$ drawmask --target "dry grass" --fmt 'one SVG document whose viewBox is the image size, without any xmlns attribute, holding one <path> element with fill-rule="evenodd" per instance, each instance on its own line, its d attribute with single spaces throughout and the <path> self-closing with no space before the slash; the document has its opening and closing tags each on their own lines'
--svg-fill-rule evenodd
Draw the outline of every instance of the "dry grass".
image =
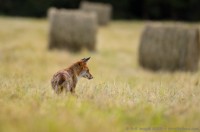
<svg viewBox="0 0 200 132">
<path fill-rule="evenodd" d="M 47 40 L 48 30 L 48 25 L 47 20 L 43 20 L 1 17 L 0 20 L 0 107 L 0 132 L 19 131 L 19 132 L 28 131 L 117 131 L 130 131 L 138 127 L 173 127 L 190 127 L 195 128 L 199 127 L 200 117 L 200 71 L 196 73 L 178 72 L 173 73 L 161 72 L 154 73 L 143 69 L 138 66 L 137 53 L 139 37 L 144 24 L 143 22 L 131 21 L 127 22 L 121 21 L 112 22 L 108 27 L 100 27 L 98 37 L 98 52 L 94 53 L 90 53 L 86 51 L 81 52 L 81 54 L 74 54 L 61 51 L 47 51 L 48 44 Z M 89 66 L 95 79 L 89 81 L 81 78 L 76 90 L 80 98 L 77 99 L 69 95 L 65 96 L 57 96 L 52 93 L 50 83 L 50 79 L 53 73 L 58 70 L 67 66 L 77 60 L 91 55 Z M 143 130 L 136 130 L 140 132 Z"/>
</svg>

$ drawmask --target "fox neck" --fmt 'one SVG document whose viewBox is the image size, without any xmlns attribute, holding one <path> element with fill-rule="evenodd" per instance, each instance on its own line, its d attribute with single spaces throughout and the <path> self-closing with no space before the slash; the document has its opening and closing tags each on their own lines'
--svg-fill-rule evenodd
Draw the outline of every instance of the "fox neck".
<svg viewBox="0 0 200 132">
<path fill-rule="evenodd" d="M 77 69 L 73 69 L 74 74 L 74 78 L 75 76 L 77 83 L 78 81 L 81 77 L 81 73 L 80 75 L 81 72 L 76 70 Z"/>
<path fill-rule="evenodd" d="M 73 65 L 66 69 L 69 73 L 70 72 L 73 77 L 73 80 L 77 82 L 81 77 L 81 69 L 77 68 L 74 63 Z"/>
</svg>

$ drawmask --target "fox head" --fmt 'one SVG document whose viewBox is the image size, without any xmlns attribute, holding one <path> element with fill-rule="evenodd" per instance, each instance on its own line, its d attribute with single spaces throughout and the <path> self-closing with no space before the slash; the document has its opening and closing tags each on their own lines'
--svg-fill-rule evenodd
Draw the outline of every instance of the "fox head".
<svg viewBox="0 0 200 132">
<path fill-rule="evenodd" d="M 89 56 L 88 58 L 84 58 L 77 62 L 77 66 L 79 70 L 77 71 L 79 71 L 78 74 L 79 77 L 83 77 L 89 79 L 93 79 L 93 76 L 90 74 L 89 69 L 87 66 L 87 63 L 90 58 Z"/>
</svg>

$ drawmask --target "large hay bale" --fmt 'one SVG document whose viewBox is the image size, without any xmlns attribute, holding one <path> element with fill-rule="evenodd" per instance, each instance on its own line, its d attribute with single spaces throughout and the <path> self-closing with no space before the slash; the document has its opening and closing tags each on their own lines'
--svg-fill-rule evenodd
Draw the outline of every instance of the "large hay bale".
<svg viewBox="0 0 200 132">
<path fill-rule="evenodd" d="M 99 25 L 107 25 L 111 19 L 112 7 L 110 4 L 98 3 L 83 1 L 82 3 L 81 1 L 80 9 L 87 12 L 95 12 L 97 15 Z"/>
<path fill-rule="evenodd" d="M 158 70 L 160 69 L 173 71 L 176 70 L 181 70 L 192 71 L 197 70 L 198 66 L 199 54 L 200 50 L 198 29 L 194 27 L 182 24 L 150 24 L 145 27 L 145 28 L 141 37 L 141 40 L 139 50 L 139 62 L 143 67 L 148 68 L 154 70 Z"/>
<path fill-rule="evenodd" d="M 67 49 L 73 51 L 78 51 L 85 47 L 91 51 L 95 50 L 96 38 L 97 31 L 98 25 L 96 15 L 95 13 L 87 13 L 82 11 L 76 10 L 69 10 L 61 9 L 59 10 L 54 8 L 50 8 L 48 12 L 49 21 L 50 21 L 49 42 L 49 47 L 50 49 L 54 48 L 63 49 Z"/>
</svg>

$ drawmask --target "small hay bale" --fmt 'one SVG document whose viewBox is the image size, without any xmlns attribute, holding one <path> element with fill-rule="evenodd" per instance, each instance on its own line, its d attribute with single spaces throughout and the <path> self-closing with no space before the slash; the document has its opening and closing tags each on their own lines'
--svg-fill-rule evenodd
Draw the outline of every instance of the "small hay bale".
<svg viewBox="0 0 200 132">
<path fill-rule="evenodd" d="M 157 24 L 153 23 L 155 24 L 150 24 L 146 26 L 141 37 L 140 45 L 139 50 L 139 61 L 140 65 L 146 68 L 154 70 L 158 70 L 160 69 L 172 71 L 177 70 L 194 71 L 198 69 L 199 54 L 200 50 L 199 39 L 199 32 L 197 28 L 182 24 Z"/>
<path fill-rule="evenodd" d="M 80 9 L 87 12 L 95 12 L 97 15 L 99 25 L 107 25 L 111 19 L 112 7 L 110 4 L 98 3 L 83 1 L 82 3 L 81 1 Z"/>
<path fill-rule="evenodd" d="M 63 49 L 67 49 L 71 51 L 79 51 L 84 47 L 90 50 L 90 51 L 94 51 L 95 50 L 96 40 L 97 29 L 98 27 L 97 18 L 95 13 L 87 13 L 82 11 L 76 10 L 69 10 L 61 9 L 59 10 L 54 8 L 50 8 L 48 12 L 48 17 L 50 22 L 49 41 L 49 47 L 50 49 L 54 48 Z"/>
</svg>

